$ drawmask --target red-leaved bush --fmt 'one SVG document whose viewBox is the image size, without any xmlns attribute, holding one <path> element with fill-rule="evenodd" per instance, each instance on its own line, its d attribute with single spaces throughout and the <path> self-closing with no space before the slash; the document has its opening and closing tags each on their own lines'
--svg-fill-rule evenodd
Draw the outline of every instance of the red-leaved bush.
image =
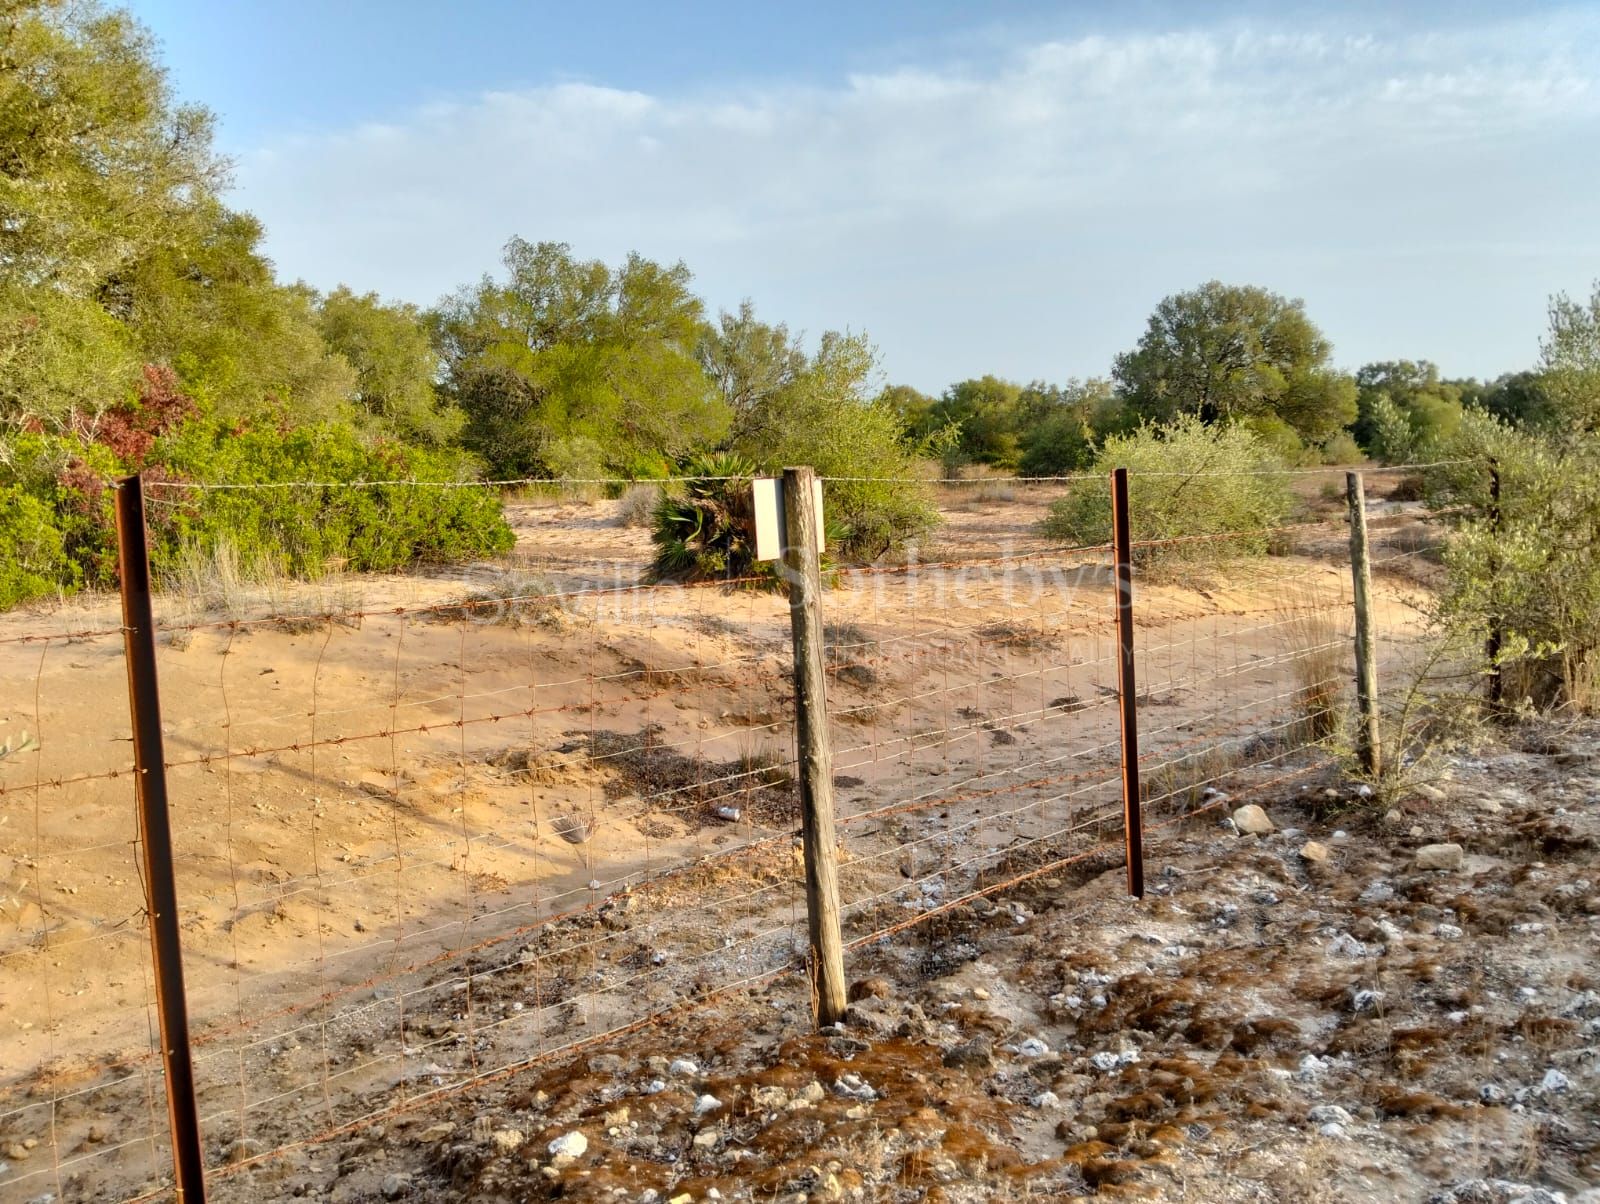
<svg viewBox="0 0 1600 1204">
<path fill-rule="evenodd" d="M 179 390 L 176 374 L 166 365 L 145 364 L 139 400 L 134 404 L 120 403 L 107 409 L 89 431 L 83 432 L 90 438 L 106 447 L 133 470 L 141 468 L 159 436 L 169 433 L 199 411 L 194 402 Z"/>
</svg>

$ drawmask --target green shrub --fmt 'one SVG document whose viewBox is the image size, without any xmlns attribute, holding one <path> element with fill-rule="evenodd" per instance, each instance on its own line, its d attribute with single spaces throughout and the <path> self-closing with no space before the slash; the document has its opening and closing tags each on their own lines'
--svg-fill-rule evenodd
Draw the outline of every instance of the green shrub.
<svg viewBox="0 0 1600 1204">
<path fill-rule="evenodd" d="M 1020 472 L 1023 476 L 1056 476 L 1069 474 L 1082 469 L 1092 462 L 1094 453 L 1091 433 L 1078 413 L 1070 410 L 1051 414 L 1023 433 Z"/>
<path fill-rule="evenodd" d="M 65 553 L 62 533 L 48 504 L 14 486 L 0 486 L 0 548 L 5 552 L 0 558 L 0 610 L 54 593 L 72 579 L 72 566 Z"/>
<path fill-rule="evenodd" d="M 1385 464 L 1402 464 L 1414 461 L 1421 451 L 1423 436 L 1413 423 L 1407 412 L 1384 395 L 1378 395 L 1370 405 L 1370 421 L 1371 433 L 1368 450 L 1374 458 Z"/>
<path fill-rule="evenodd" d="M 1552 437 L 1530 428 L 1513 428 L 1483 413 L 1468 413 L 1445 450 L 1456 463 L 1427 473 L 1428 498 L 1434 505 L 1464 508 L 1467 515 L 1450 537 L 1445 550 L 1446 583 L 1437 600 L 1436 616 L 1462 646 L 1482 650 L 1492 629 L 1502 634 L 1498 665 L 1505 680 L 1507 702 L 1593 710 L 1600 701 L 1600 448 L 1593 440 Z M 1501 479 L 1498 505 L 1490 501 L 1491 459 Z"/>
<path fill-rule="evenodd" d="M 1328 465 L 1353 465 L 1361 463 L 1365 457 L 1358 443 L 1348 432 L 1341 431 L 1332 436 L 1323 443 L 1318 451 L 1321 463 Z"/>
<path fill-rule="evenodd" d="M 1245 419 L 1243 425 L 1259 439 L 1263 445 L 1287 465 L 1298 464 L 1304 460 L 1306 452 L 1304 444 L 1294 427 L 1276 415 L 1264 414 Z"/>
<path fill-rule="evenodd" d="M 0 487 L 8 487 L 43 507 L 57 535 L 49 538 L 53 546 L 58 538 L 61 558 L 49 557 L 50 591 L 72 592 L 83 586 L 107 587 L 115 584 L 116 547 L 113 492 L 105 484 L 122 471 L 117 459 L 104 447 L 69 436 L 24 433 L 0 440 Z M 24 572 L 16 543 L 0 537 L 0 573 Z"/>
<path fill-rule="evenodd" d="M 847 557 L 873 560 L 919 539 L 940 522 L 927 485 L 918 479 L 916 457 L 905 442 L 903 420 L 890 400 L 866 398 L 865 383 L 872 370 L 872 350 L 863 337 L 828 333 L 805 374 L 758 411 L 750 435 L 736 450 L 770 473 L 787 466 L 810 465 L 823 477 L 848 478 L 827 482 L 824 510 L 831 530 L 829 545 Z"/>
<path fill-rule="evenodd" d="M 159 571 L 187 544 L 208 552 L 224 539 L 233 544 L 245 569 L 314 577 L 335 565 L 351 571 L 391 571 L 422 563 L 448 563 L 498 554 L 515 544 L 494 491 L 464 484 L 472 479 L 473 463 L 459 452 L 428 450 L 396 444 L 367 445 L 351 426 L 316 424 L 285 432 L 194 427 L 156 453 L 161 470 L 178 479 L 275 486 L 261 489 L 163 490 L 153 558 Z M 342 482 L 393 481 L 400 483 L 348 488 Z"/>
<path fill-rule="evenodd" d="M 333 565 L 355 571 L 390 571 L 421 563 L 446 563 L 492 555 L 509 549 L 515 541 L 493 490 L 469 485 L 476 465 L 461 453 L 368 442 L 352 427 L 338 424 L 308 426 L 289 431 L 233 429 L 198 420 L 156 441 L 142 467 L 153 504 L 147 507 L 152 565 L 159 579 L 180 579 L 184 565 L 226 553 L 245 577 L 318 576 Z M 0 454 L 0 607 L 61 590 L 115 585 L 115 532 L 111 480 L 131 470 L 106 446 L 72 436 L 21 434 L 6 438 Z M 175 487 L 184 480 L 274 486 L 260 489 L 194 490 Z M 338 482 L 396 480 L 406 483 L 348 489 Z"/>
<path fill-rule="evenodd" d="M 1208 426 L 1190 415 L 1165 426 L 1145 426 L 1131 434 L 1109 438 L 1094 462 L 1097 470 L 1109 473 L 1115 466 L 1128 468 L 1132 535 L 1135 541 L 1194 540 L 1135 549 L 1135 561 L 1146 566 L 1183 563 L 1211 563 L 1237 556 L 1262 554 L 1269 548 L 1270 529 L 1284 522 L 1296 505 L 1280 460 L 1249 430 L 1237 425 Z M 1053 503 L 1039 527 L 1044 536 L 1075 545 L 1095 545 L 1111 541 L 1111 516 L 1109 486 L 1096 480 L 1076 483 L 1067 496 Z M 1231 538 L 1195 539 L 1233 534 Z"/>
</svg>

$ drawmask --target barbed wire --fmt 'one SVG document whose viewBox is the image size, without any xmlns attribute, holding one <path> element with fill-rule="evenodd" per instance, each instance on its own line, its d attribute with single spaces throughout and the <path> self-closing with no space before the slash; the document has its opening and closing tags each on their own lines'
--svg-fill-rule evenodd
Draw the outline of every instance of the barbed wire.
<svg viewBox="0 0 1600 1204">
<path fill-rule="evenodd" d="M 509 489 L 518 488 L 624 487 L 749 480 L 743 476 L 674 475 L 655 478 L 619 477 L 533 477 L 437 480 L 410 478 L 335 481 L 315 480 L 256 482 L 191 481 L 175 479 L 150 482 L 149 488 L 200 492 L 290 489 L 461 488 Z M 1435 468 L 1487 463 L 1487 458 L 1476 457 L 1387 465 L 1334 465 L 1242 470 L 1210 469 L 1200 472 L 1139 470 L 1140 477 L 1240 476 L 1302 476 L 1359 471 L 1366 475 L 1422 471 Z M 1105 472 L 1084 472 L 1054 475 L 999 475 L 992 477 L 957 477 L 821 475 L 823 482 L 942 485 L 1047 484 L 1105 480 Z M 117 478 L 105 478 L 101 484 L 114 489 L 122 482 Z"/>
<path fill-rule="evenodd" d="M 594 587 L 443 604 L 446 611 L 645 591 L 673 602 L 616 621 L 624 642 L 602 620 L 551 627 L 437 623 L 440 603 L 303 614 L 289 698 L 253 687 L 247 635 L 274 617 L 177 625 L 220 634 L 187 650 L 166 725 L 174 780 L 199 1093 L 217 1179 L 633 1032 L 801 968 L 806 940 L 796 849 L 799 820 L 783 603 L 713 582 Z M 883 941 L 960 905 L 1122 848 L 1109 546 L 1096 543 L 991 556 L 980 541 L 973 556 L 840 570 L 880 587 L 829 593 L 826 649 L 848 946 Z M 1306 636 L 1301 615 L 1348 610 L 1348 583 L 1313 551 L 1344 522 L 1335 518 L 1203 537 L 1213 544 L 1271 534 L 1296 551 L 1225 596 L 1164 585 L 1136 631 L 1145 798 L 1152 838 L 1337 764 L 1314 734 L 1316 699 L 1348 689 L 1344 630 Z M 147 967 L 133 936 L 148 936 L 143 911 L 113 915 L 91 901 L 67 931 L 45 882 L 82 885 L 137 865 L 138 841 L 74 824 L 132 774 L 86 744 L 55 740 L 26 754 L 30 779 L 0 784 L 0 802 L 32 795 L 36 826 L 29 857 L 41 919 L 0 944 L 0 975 L 26 974 L 38 939 L 64 966 L 39 997 L 52 1047 L 42 1064 L 7 1067 L 18 1083 L 54 1074 L 63 1049 L 94 1059 L 93 1082 L 53 1078 L 49 1097 L 0 1103 L 0 1121 L 48 1139 L 53 1167 L 28 1168 L 28 1178 L 53 1176 L 58 1197 L 86 1170 L 117 1183 L 130 1149 L 147 1147 L 155 1176 L 164 1144 Z M 1062 593 L 923 588 L 914 573 L 990 567 L 1009 581 L 1053 560 L 1087 571 Z M 138 962 L 141 986 L 71 1004 L 70 974 L 105 949 Z M 43 720 L 63 676 L 67 632 L 40 637 L 33 713 Z M 1439 512 L 1373 516 L 1374 567 L 1418 562 L 1433 542 L 1389 548 L 1384 533 Z M 136 1120 L 143 1133 L 88 1148 L 80 1143 L 85 1114 Z M 1396 627 L 1387 652 L 1398 662 L 1411 636 Z"/>
</svg>

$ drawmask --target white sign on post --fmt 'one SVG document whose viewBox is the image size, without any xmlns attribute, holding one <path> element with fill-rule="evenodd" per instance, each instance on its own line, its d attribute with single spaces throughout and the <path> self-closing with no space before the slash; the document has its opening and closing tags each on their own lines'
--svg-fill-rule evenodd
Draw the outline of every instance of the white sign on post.
<svg viewBox="0 0 1600 1204">
<path fill-rule="evenodd" d="M 783 502 L 783 483 L 781 478 L 755 478 L 752 483 L 755 526 L 756 561 L 778 560 L 782 557 L 785 525 Z M 820 478 L 813 478 L 816 537 L 819 553 L 825 550 L 825 526 L 823 516 L 823 486 Z"/>
</svg>

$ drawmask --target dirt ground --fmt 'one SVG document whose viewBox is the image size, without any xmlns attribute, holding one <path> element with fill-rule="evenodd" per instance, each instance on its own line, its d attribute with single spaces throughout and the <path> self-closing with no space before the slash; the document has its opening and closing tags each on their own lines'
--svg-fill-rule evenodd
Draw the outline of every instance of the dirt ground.
<svg viewBox="0 0 1600 1204">
<path fill-rule="evenodd" d="M 449 1200 L 1048 1200 L 1544 1202 L 1599 1199 L 1600 887 L 1595 878 L 1600 822 L 1600 727 L 1570 729 L 1531 727 L 1433 765 L 1424 787 L 1384 813 L 1337 783 L 1268 803 L 1276 833 L 1240 837 L 1213 820 L 1162 840 L 1151 849 L 1156 881 L 1143 903 L 1123 897 L 1120 869 L 1094 863 L 969 903 L 852 958 L 855 1004 L 839 1030 L 809 1035 L 804 987 L 792 974 L 570 1057 L 256 1167 L 221 1185 L 220 1199 Z M 1448 841 L 1464 852 L 1455 869 L 1420 869 L 1418 849 Z M 1324 845 L 1326 860 L 1307 859 L 1310 840 Z"/>
<path fill-rule="evenodd" d="M 1248 1126 L 1286 1124 L 1302 1047 L 1355 1076 L 1370 1049 L 1329 1050 L 1342 1004 L 1290 997 L 1327 941 L 1307 893 L 1364 952 L 1323 966 L 1326 992 L 1343 971 L 1382 977 L 1416 941 L 1479 956 L 1480 942 L 1373 938 L 1374 906 L 1336 901 L 1322 877 L 1370 863 L 1399 874 L 1414 837 L 1371 827 L 1363 806 L 1327 864 L 1307 867 L 1273 844 L 1175 827 L 1153 833 L 1151 898 L 1128 904 L 1098 843 L 1116 834 L 1111 593 L 1100 557 L 1048 557 L 1031 533 L 1043 496 L 952 500 L 946 529 L 912 570 L 847 575 L 827 600 L 835 754 L 849 934 L 864 937 L 957 897 L 980 877 L 1082 854 L 1072 869 L 863 946 L 851 956 L 856 977 L 884 979 L 845 1035 L 805 1038 L 803 985 L 788 972 L 805 940 L 795 861 L 787 605 L 769 593 L 633 588 L 649 551 L 643 530 L 617 525 L 618 504 L 528 502 L 510 509 L 520 546 L 510 562 L 424 577 L 342 579 L 227 600 L 228 613 L 166 599 L 161 667 L 190 1004 L 205 1129 L 221 1198 L 596 1198 L 792 1196 L 797 1192 L 880 1198 L 1052 1198 L 1088 1189 L 1175 1191 L 1158 1167 L 1239 1168 Z M 0 637 L 59 632 L 50 642 L 0 643 L 0 736 L 26 727 L 40 747 L 0 767 L 0 1199 L 110 1199 L 160 1185 L 166 1149 L 134 828 L 120 635 L 106 599 L 0 618 Z M 1301 826 L 1326 823 L 1321 762 L 1285 744 L 1296 702 L 1295 612 L 1349 598 L 1336 537 L 1209 580 L 1139 586 L 1141 700 L 1155 821 L 1200 803 L 1211 776 Z M 1227 1040 L 1175 1001 L 1137 1015 L 1093 977 L 1128 977 L 1140 941 L 1149 976 L 1174 972 L 1246 1022 L 1292 1011 L 1300 1029 Z M 1398 673 L 1411 656 L 1426 558 L 1407 554 L 1378 572 L 1384 664 Z M 603 1066 L 522 1071 L 474 1103 L 419 1109 L 432 1092 L 613 1032 Z M 1184 1142 L 1156 1148 L 1152 1119 L 1176 1099 L 1150 1051 L 1163 1042 L 1228 1084 L 1189 1100 Z M 1381 1099 L 1348 1092 L 1344 1140 L 1310 1130 L 1304 1160 L 1374 1151 L 1363 1126 L 1387 1133 Z M 1456 1043 L 1492 1059 L 1499 1037 L 1475 1022 L 1438 1034 L 1409 1065 Z M 547 1130 L 581 1123 L 590 1152 L 549 1169 Z M 1162 1096 L 1151 1117 L 1092 1107 L 1127 1076 L 1128 1093 Z M 695 995 L 716 997 L 662 1029 L 619 1031 Z M 1110 1073 L 1081 1069 L 1074 1041 L 1087 1053 L 1147 1051 Z M 1173 1194 L 1169 1198 L 1313 1198 L 1240 1173 L 1267 1195 Z M 1349 1023 L 1399 1014 L 1402 980 Z M 1422 1171 L 1400 1189 L 1326 1199 L 1424 1198 Z M 644 1060 L 682 1051 L 702 1065 L 687 1077 Z M 990 1053 L 946 1068 L 947 1055 L 986 1032 Z M 787 1138 L 757 1141 L 753 1118 L 776 1109 Z M 866 1131 L 881 1136 L 878 1171 L 853 1160 Z M 1564 1053 L 1560 1025 L 1513 1043 Z M 1422 827 L 1467 821 L 1450 806 L 1420 809 Z M 1550 1105 L 1575 1108 L 1585 1089 L 1576 1070 Z M 1050 1047 L 1034 1058 L 1005 1049 L 1026 1031 Z M 1206 912 L 1201 888 L 1243 910 Z M 598 1124 L 634 1095 L 630 1121 Z M 1155 1012 L 1197 1029 L 1179 1041 Z M 1575 1145 L 1561 1173 L 1589 1174 Z M 431 610 L 469 596 L 473 611 Z M 718 1142 L 692 1144 L 712 1119 Z M 417 1142 L 446 1122 L 455 1136 Z"/>
</svg>

